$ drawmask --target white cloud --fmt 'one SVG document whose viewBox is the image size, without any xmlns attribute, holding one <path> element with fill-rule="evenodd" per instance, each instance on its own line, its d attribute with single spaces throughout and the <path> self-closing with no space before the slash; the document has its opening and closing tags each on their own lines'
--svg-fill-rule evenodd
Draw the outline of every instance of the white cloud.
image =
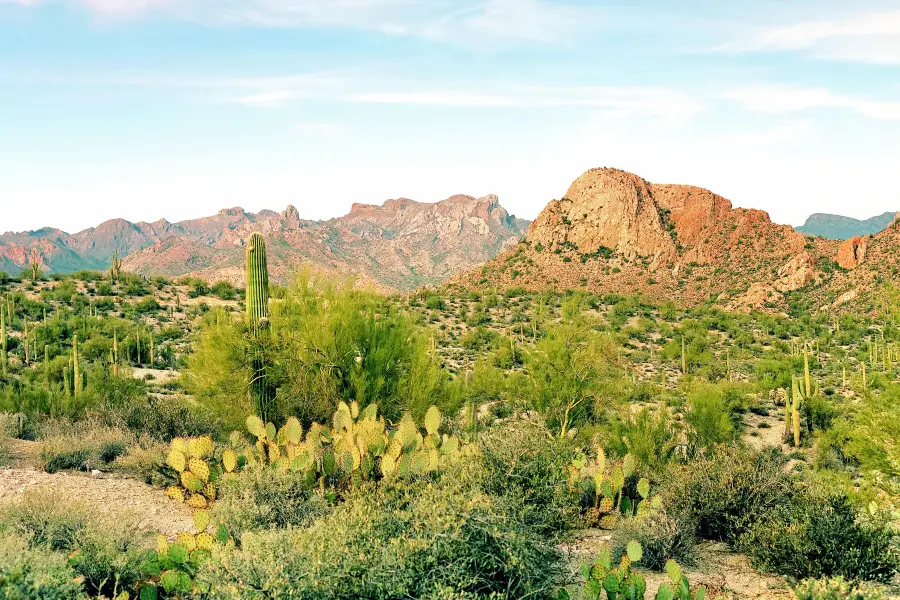
<svg viewBox="0 0 900 600">
<path fill-rule="evenodd" d="M 735 89 L 725 93 L 722 97 L 741 103 L 747 110 L 774 114 L 826 108 L 848 110 L 869 118 L 885 120 L 900 120 L 900 102 L 872 100 L 851 95 L 834 92 L 824 88 L 807 88 L 784 86 L 753 86 Z"/>
<path fill-rule="evenodd" d="M 557 1 L 543 0 L 0 0 L 31 6 L 58 3 L 75 5 L 88 10 L 101 20 L 155 16 L 169 19 L 216 25 L 279 28 L 341 28 L 377 31 L 390 35 L 421 37 L 437 41 L 470 45 L 494 45 L 499 42 L 565 43 L 573 35 L 595 21 L 596 11 Z"/>
<path fill-rule="evenodd" d="M 738 53 L 768 51 L 799 51 L 819 59 L 880 64 L 900 64 L 900 9 L 882 12 L 871 12 L 849 15 L 839 19 L 807 21 L 785 26 L 764 27 L 755 31 L 745 39 L 732 42 L 719 47 L 721 51 Z"/>
</svg>

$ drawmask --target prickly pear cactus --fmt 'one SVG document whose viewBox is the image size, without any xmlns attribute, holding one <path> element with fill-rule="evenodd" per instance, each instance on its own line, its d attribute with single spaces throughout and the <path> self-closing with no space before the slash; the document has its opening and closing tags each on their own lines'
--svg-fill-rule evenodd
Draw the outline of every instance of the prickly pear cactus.
<svg viewBox="0 0 900 600">
<path fill-rule="evenodd" d="M 618 461 L 609 461 L 602 447 L 597 446 L 596 451 L 596 459 L 590 460 L 582 455 L 573 460 L 568 468 L 570 486 L 574 489 L 581 488 L 583 492 L 592 496 L 592 502 L 585 515 L 588 524 L 607 529 L 614 528 L 621 517 L 645 518 L 662 507 L 659 498 L 651 495 L 650 482 L 645 478 L 640 478 L 632 488 L 631 482 L 635 479 L 635 459 L 630 453 Z"/>
</svg>

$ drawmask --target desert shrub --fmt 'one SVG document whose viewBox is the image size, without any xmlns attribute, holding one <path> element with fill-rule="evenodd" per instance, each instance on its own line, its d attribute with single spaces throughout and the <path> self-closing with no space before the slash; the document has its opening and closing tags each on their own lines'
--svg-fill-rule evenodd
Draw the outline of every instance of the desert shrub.
<svg viewBox="0 0 900 600">
<path fill-rule="evenodd" d="M 53 473 L 64 470 L 89 470 L 107 465 L 111 460 L 121 455 L 134 438 L 131 434 L 116 428 L 104 427 L 93 420 L 76 423 L 56 423 L 48 427 L 48 431 L 44 438 L 41 449 L 41 461 L 46 472 Z"/>
<path fill-rule="evenodd" d="M 688 395 L 685 420 L 689 426 L 688 433 L 688 441 L 689 451 L 692 455 L 702 451 L 709 451 L 717 444 L 722 444 L 735 440 L 736 432 L 731 416 L 730 410 L 726 402 L 724 393 L 719 387 L 711 385 L 705 385 Z"/>
<path fill-rule="evenodd" d="M 271 529 L 281 529 L 308 525 L 315 518 L 327 512 L 327 506 L 318 494 L 312 493 L 314 482 L 309 481 L 305 474 L 288 471 L 281 471 L 263 467 L 246 469 L 237 475 L 223 480 L 214 511 L 216 516 L 228 529 L 230 535 L 240 542 L 245 533 Z"/>
<path fill-rule="evenodd" d="M 703 538 L 734 543 L 740 535 L 763 515 L 778 506 L 790 501 L 794 492 L 794 484 L 790 476 L 784 472 L 785 457 L 774 451 L 766 451 L 758 454 L 738 449 L 731 449 L 727 452 L 721 450 L 707 457 L 696 459 L 683 468 L 673 469 L 671 478 L 663 488 L 664 506 L 685 507 L 689 518 L 696 522 L 698 535 Z"/>
<path fill-rule="evenodd" d="M 218 423 L 182 399 L 167 397 L 142 396 L 139 398 L 104 410 L 103 417 L 108 423 L 122 426 L 138 434 L 145 434 L 161 441 L 168 441 L 176 437 L 190 437 L 209 433 L 218 429 Z"/>
<path fill-rule="evenodd" d="M 330 418 L 339 401 L 359 401 L 363 406 L 376 402 L 381 413 L 391 420 L 397 420 L 407 408 L 420 418 L 431 404 L 442 404 L 442 385 L 445 376 L 430 353 L 425 331 L 406 313 L 399 311 L 380 295 L 355 289 L 349 284 L 336 285 L 300 278 L 270 314 L 267 343 L 253 349 L 269 367 L 267 374 L 269 383 L 277 389 L 272 420 L 281 423 L 289 416 L 296 416 L 306 424 Z M 219 309 L 205 315 L 201 332 L 188 359 L 184 385 L 203 407 L 207 408 L 229 428 L 240 428 L 245 415 L 251 410 L 246 389 L 251 367 L 246 359 L 250 341 L 245 324 Z"/>
<path fill-rule="evenodd" d="M 124 453 L 117 458 L 111 465 L 113 471 L 127 473 L 142 479 L 145 483 L 160 486 L 169 484 L 170 480 L 163 472 L 168 446 L 163 443 L 155 441 L 151 438 L 141 438 L 134 444 L 127 447 Z"/>
<path fill-rule="evenodd" d="M 599 438 L 600 445 L 609 453 L 620 457 L 630 453 L 636 458 L 639 464 L 655 473 L 664 473 L 674 456 L 680 440 L 680 429 L 672 419 L 668 407 L 664 404 L 652 413 L 645 407 L 635 414 L 626 406 L 608 428 L 601 432 Z"/>
<path fill-rule="evenodd" d="M 26 541 L 30 547 L 45 553 L 62 552 L 68 556 L 68 562 L 83 580 L 86 591 L 92 596 L 103 595 L 112 598 L 139 581 L 139 567 L 142 545 L 146 543 L 146 536 L 140 531 L 136 519 L 117 516 L 115 520 L 104 518 L 98 509 L 83 503 L 62 500 L 52 492 L 40 490 L 28 492 L 23 501 L 8 509 L 0 520 L 0 536 L 4 531 Z"/>
<path fill-rule="evenodd" d="M 814 578 L 840 576 L 853 580 L 873 580 L 885 582 L 891 580 L 900 567 L 900 555 L 893 539 L 893 534 L 884 524 L 860 521 L 854 506 L 845 495 L 822 497 L 805 492 L 799 494 L 789 502 L 778 505 L 750 527 L 739 539 L 739 547 L 746 552 L 755 566 L 795 578 Z"/>
<path fill-rule="evenodd" d="M 806 580 L 792 587 L 798 600 L 880 600 L 885 597 L 880 590 L 872 586 L 864 584 L 853 584 L 840 577 L 818 580 Z"/>
<path fill-rule="evenodd" d="M 638 541 L 643 549 L 642 567 L 661 572 L 665 567 L 667 560 L 671 559 L 683 565 L 691 565 L 695 563 L 696 525 L 687 513 L 668 510 L 660 510 L 643 519 L 633 518 L 624 520 L 613 535 L 611 550 L 613 562 L 617 563 L 625 552 L 627 544 L 632 540 Z"/>
<path fill-rule="evenodd" d="M 65 554 L 30 548 L 26 538 L 0 532 L 0 598 L 7 600 L 87 600 L 87 596 L 75 572 L 68 563 Z"/>
<path fill-rule="evenodd" d="M 577 497 L 569 488 L 566 468 L 574 458 L 574 451 L 565 440 L 551 439 L 545 426 L 539 422 L 519 420 L 489 428 L 479 439 L 482 451 L 484 471 L 481 485 L 486 492 L 504 500 L 509 509 L 517 511 L 519 519 L 526 525 L 546 535 L 555 535 L 572 527 L 577 524 Z"/>
<path fill-rule="evenodd" d="M 201 581 L 211 584 L 211 598 L 251 600 L 276 597 L 297 597 L 327 599 L 377 598 L 382 599 L 423 598 L 530 597 L 548 596 L 565 569 L 562 556 L 551 543 L 525 526 L 491 497 L 454 478 L 448 481 L 360 487 L 355 495 L 309 527 L 261 532 L 243 537 L 242 547 L 224 551 L 200 573 Z"/>
</svg>

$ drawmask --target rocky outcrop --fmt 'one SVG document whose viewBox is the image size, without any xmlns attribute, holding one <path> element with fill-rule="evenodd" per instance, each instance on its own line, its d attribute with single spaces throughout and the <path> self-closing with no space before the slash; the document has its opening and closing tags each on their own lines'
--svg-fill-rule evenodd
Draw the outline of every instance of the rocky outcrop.
<svg viewBox="0 0 900 600">
<path fill-rule="evenodd" d="M 546 246 L 563 243 L 573 245 L 581 253 L 590 254 L 606 248 L 619 253 L 628 260 L 640 257 L 651 257 L 655 260 L 672 258 L 676 253 L 676 247 L 659 206 L 654 200 L 649 184 L 636 175 L 614 169 L 595 169 L 585 173 L 572 184 L 564 198 L 550 203 L 529 228 L 528 241 Z"/>
<path fill-rule="evenodd" d="M 868 247 L 868 237 L 861 237 L 857 236 L 846 240 L 840 247 L 835 258 L 836 261 L 842 268 L 850 270 L 855 268 L 865 261 Z"/>
<path fill-rule="evenodd" d="M 730 201 L 706 189 L 693 186 L 649 183 L 639 176 L 616 169 L 592 169 L 576 179 L 562 199 L 551 201 L 530 227 L 524 244 L 490 262 L 477 277 L 472 273 L 453 279 L 461 285 L 487 278 L 490 286 L 519 285 L 536 290 L 578 288 L 604 293 L 639 294 L 658 301 L 673 300 L 682 304 L 698 304 L 717 297 L 717 304 L 733 308 L 774 310 L 785 302 L 785 294 L 810 287 L 820 279 L 819 258 L 835 253 L 838 243 L 825 240 L 810 241 L 790 227 L 773 223 L 765 211 L 733 207 Z"/>
</svg>

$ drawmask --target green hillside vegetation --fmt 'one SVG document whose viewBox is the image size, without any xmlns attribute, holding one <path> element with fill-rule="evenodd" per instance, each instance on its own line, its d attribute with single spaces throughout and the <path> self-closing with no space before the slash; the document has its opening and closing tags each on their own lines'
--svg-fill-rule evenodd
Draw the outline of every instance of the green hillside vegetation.
<svg viewBox="0 0 900 600">
<path fill-rule="evenodd" d="M 311 598 L 458 599 L 495 598 L 724 598 L 726 590 L 700 586 L 684 574 L 697 560 L 698 544 L 714 540 L 745 556 L 756 571 L 778 575 L 799 599 L 880 598 L 897 594 L 900 563 L 900 291 L 889 284 L 837 312 L 809 312 L 797 297 L 790 315 L 726 313 L 709 305 L 686 310 L 672 303 L 652 305 L 636 297 L 498 289 L 469 292 L 451 286 L 393 298 L 301 272 L 289 288 L 268 283 L 263 237 L 248 243 L 246 289 L 192 279 L 141 278 L 112 269 L 46 277 L 37 271 L 0 279 L 0 461 L 14 465 L 17 443 L 38 443 L 40 468 L 49 473 L 103 471 L 133 476 L 193 510 L 194 528 L 168 538 L 127 522 L 103 522 L 96 508 L 50 494 L 27 494 L 19 504 L 0 504 L 0 598 Z M 587 554 L 565 551 L 586 528 L 612 537 L 601 549 Z M 659 571 L 664 581 L 651 595 L 647 583 Z"/>
</svg>

